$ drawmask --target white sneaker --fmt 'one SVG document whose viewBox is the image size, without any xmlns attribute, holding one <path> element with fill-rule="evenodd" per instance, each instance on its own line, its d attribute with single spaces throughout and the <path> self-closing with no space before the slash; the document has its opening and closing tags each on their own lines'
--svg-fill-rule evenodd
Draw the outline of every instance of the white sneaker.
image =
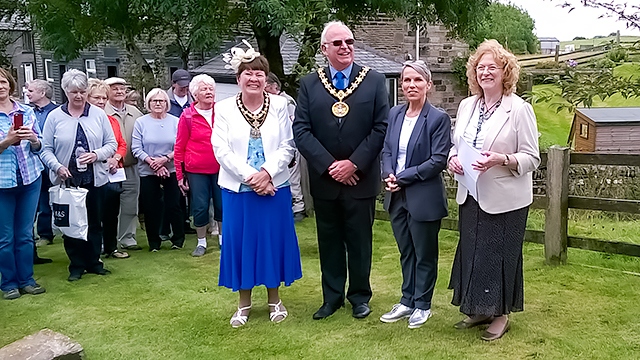
<svg viewBox="0 0 640 360">
<path fill-rule="evenodd" d="M 415 329 L 421 327 L 432 315 L 431 311 L 429 310 L 425 310 L 416 308 L 411 315 L 409 319 L 409 321 L 408 328 L 413 329 Z"/>
<path fill-rule="evenodd" d="M 219 248 L 223 247 L 222 246 L 222 235 L 218 235 Z"/>
<path fill-rule="evenodd" d="M 392 308 L 390 312 L 384 314 L 380 317 L 380 321 L 387 323 L 392 323 L 404 318 L 408 317 L 413 313 L 414 309 L 406 306 L 402 304 L 395 304 Z"/>
</svg>

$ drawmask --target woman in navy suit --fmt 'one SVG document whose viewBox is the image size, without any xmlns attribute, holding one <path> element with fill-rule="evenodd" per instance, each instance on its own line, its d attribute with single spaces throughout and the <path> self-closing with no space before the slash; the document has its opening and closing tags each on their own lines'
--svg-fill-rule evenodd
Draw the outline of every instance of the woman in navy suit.
<svg viewBox="0 0 640 360">
<path fill-rule="evenodd" d="M 405 63 L 402 72 L 402 90 L 409 103 L 396 106 L 390 110 L 388 127 L 382 152 L 382 175 L 386 185 L 385 208 L 390 214 L 392 229 L 398 245 L 403 277 L 401 302 L 393 306 L 391 311 L 381 316 L 380 321 L 390 323 L 409 317 L 408 328 L 420 328 L 431 316 L 431 303 L 437 275 L 438 245 L 438 235 L 442 218 L 448 215 L 446 193 L 441 173 L 446 167 L 450 145 L 450 134 L 451 126 L 450 117 L 442 110 L 434 108 L 427 100 L 427 94 L 432 87 L 431 74 L 425 63 L 419 60 Z"/>
</svg>

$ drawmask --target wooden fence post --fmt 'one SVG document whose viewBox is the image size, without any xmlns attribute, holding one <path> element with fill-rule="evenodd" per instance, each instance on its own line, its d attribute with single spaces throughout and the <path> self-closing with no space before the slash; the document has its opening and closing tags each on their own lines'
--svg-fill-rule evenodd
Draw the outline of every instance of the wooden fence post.
<svg viewBox="0 0 640 360">
<path fill-rule="evenodd" d="M 566 264 L 567 256 L 567 233 L 568 211 L 568 173 L 570 162 L 570 149 L 566 147 L 561 147 L 553 145 L 548 151 L 546 188 L 546 192 L 548 201 L 545 216 L 545 240 L 544 249 L 546 262 L 551 265 Z"/>
</svg>

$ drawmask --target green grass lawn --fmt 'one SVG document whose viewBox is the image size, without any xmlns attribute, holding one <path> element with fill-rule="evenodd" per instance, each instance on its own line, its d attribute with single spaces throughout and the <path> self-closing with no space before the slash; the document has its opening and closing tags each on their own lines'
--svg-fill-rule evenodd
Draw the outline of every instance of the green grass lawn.
<svg viewBox="0 0 640 360">
<path fill-rule="evenodd" d="M 632 77 L 634 78 L 640 76 L 640 62 L 629 62 L 620 65 L 614 68 L 614 76 L 620 76 L 625 78 Z"/>
<path fill-rule="evenodd" d="M 551 267 L 543 264 L 543 248 L 536 244 L 524 244 L 525 312 L 512 315 L 512 329 L 504 339 L 487 344 L 478 339 L 481 330 L 456 331 L 451 325 L 463 317 L 450 303 L 451 291 L 446 289 L 457 239 L 457 232 L 441 231 L 439 277 L 433 302 L 434 317 L 420 329 L 408 330 L 405 322 L 384 325 L 377 318 L 399 300 L 401 279 L 397 249 L 388 222 L 378 221 L 374 226 L 372 315 L 363 320 L 352 319 L 349 305 L 326 320 L 314 321 L 310 317 L 321 304 L 320 278 L 314 219 L 305 219 L 297 228 L 302 256 L 303 278 L 282 291 L 282 297 L 291 314 L 287 320 L 277 325 L 269 322 L 265 291 L 261 288 L 255 292 L 253 310 L 246 327 L 232 330 L 228 322 L 236 306 L 237 294 L 217 286 L 219 252 L 215 250 L 200 259 L 188 256 L 195 245 L 193 236 L 189 237 L 185 249 L 171 251 L 164 247 L 159 253 L 133 252 L 130 259 L 104 261 L 113 274 L 103 277 L 87 275 L 74 284 L 66 281 L 67 260 L 60 242 L 40 249 L 40 255 L 55 259 L 53 264 L 36 266 L 36 280 L 49 291 L 41 296 L 26 296 L 14 301 L 0 301 L 0 347 L 46 327 L 64 333 L 83 344 L 88 360 L 143 359 L 631 359 L 640 353 L 640 320 L 637 309 L 640 292 L 640 272 L 640 259 L 569 249 L 569 266 Z"/>
</svg>

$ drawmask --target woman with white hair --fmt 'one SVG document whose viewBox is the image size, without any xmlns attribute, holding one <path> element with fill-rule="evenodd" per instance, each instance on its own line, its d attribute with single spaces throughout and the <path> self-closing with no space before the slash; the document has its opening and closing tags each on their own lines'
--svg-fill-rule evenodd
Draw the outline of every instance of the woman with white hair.
<svg viewBox="0 0 640 360">
<path fill-rule="evenodd" d="M 104 111 L 87 103 L 88 79 L 84 73 L 74 68 L 63 74 L 61 85 L 69 101 L 52 111 L 47 118 L 43 133 L 43 147 L 41 158 L 50 171 L 51 183 L 56 185 L 66 182 L 71 185 L 88 189 L 86 204 L 88 219 L 88 241 L 63 236 L 65 250 L 70 260 L 68 281 L 78 281 L 85 272 L 103 275 L 110 273 L 100 260 L 103 233 L 102 216 L 104 197 L 104 186 L 108 181 L 108 165 L 105 161 L 116 152 L 117 143 L 109 121 Z"/>
<path fill-rule="evenodd" d="M 134 156 L 140 160 L 138 164 L 140 176 L 140 197 L 141 205 L 145 210 L 145 227 L 150 251 L 157 252 L 160 248 L 162 242 L 159 232 L 163 215 L 168 218 L 173 230 L 173 236 L 171 237 L 172 249 L 181 249 L 184 243 L 184 227 L 182 211 L 180 205 L 180 193 L 176 177 L 176 170 L 174 164 L 174 147 L 179 119 L 167 113 L 170 107 L 167 93 L 162 89 L 154 88 L 146 95 L 145 106 L 149 113 L 137 119 L 133 129 L 131 150 Z"/>
<path fill-rule="evenodd" d="M 198 245 L 191 255 L 196 257 L 205 255 L 207 246 L 206 237 L 209 220 L 209 202 L 213 199 L 214 213 L 214 220 L 218 222 L 218 229 L 222 229 L 222 207 L 221 192 L 218 182 L 218 175 L 220 166 L 215 157 L 211 142 L 211 138 L 214 121 L 213 107 L 215 96 L 215 80 L 208 75 L 202 74 L 194 77 L 189 86 L 195 101 L 181 113 L 178 129 L 175 150 L 176 173 L 179 186 L 184 195 L 189 189 L 191 196 L 190 201 L 194 224 L 198 238 Z M 222 242 L 222 235 L 218 236 L 220 247 Z"/>
</svg>

